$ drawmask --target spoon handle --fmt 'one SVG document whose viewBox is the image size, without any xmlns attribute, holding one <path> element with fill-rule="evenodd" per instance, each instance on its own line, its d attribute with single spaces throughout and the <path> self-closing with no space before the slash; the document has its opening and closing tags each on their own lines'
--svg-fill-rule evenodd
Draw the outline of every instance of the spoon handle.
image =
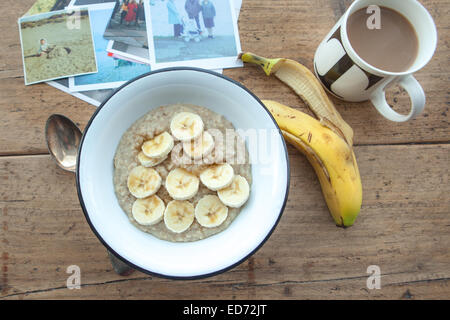
<svg viewBox="0 0 450 320">
<path fill-rule="evenodd" d="M 129 266 L 109 251 L 108 252 L 109 258 L 115 272 L 120 275 L 123 276 L 127 276 L 133 273 L 136 270 Z"/>
</svg>

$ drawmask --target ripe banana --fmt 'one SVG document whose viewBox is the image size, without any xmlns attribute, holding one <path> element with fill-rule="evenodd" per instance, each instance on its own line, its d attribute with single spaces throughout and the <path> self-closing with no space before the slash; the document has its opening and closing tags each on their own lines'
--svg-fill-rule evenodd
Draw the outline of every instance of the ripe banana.
<svg viewBox="0 0 450 320">
<path fill-rule="evenodd" d="M 204 125 L 203 121 L 199 115 L 193 113 L 187 112 L 181 112 L 176 114 L 171 121 L 170 128 L 173 136 L 178 140 L 185 142 L 199 138 L 202 133 L 204 129 Z"/>
<path fill-rule="evenodd" d="M 182 168 L 176 168 L 170 171 L 166 179 L 165 185 L 166 189 L 172 198 L 176 200 L 187 200 L 193 197 L 197 194 L 199 187 L 199 178 L 193 174 L 186 170 Z"/>
<path fill-rule="evenodd" d="M 304 154 L 312 165 L 319 179 L 326 202 L 334 220 L 338 226 L 347 227 L 353 224 L 360 210 L 362 202 L 362 188 L 360 176 L 354 152 L 342 137 L 323 125 L 316 119 L 298 110 L 283 105 L 274 101 L 264 100 L 263 102 L 275 118 L 286 140 Z"/>
<path fill-rule="evenodd" d="M 163 132 L 154 138 L 143 143 L 142 148 L 141 148 L 144 155 L 150 158 L 162 158 L 167 156 L 170 152 L 174 146 L 174 140 L 172 136 L 167 132 Z"/>
<path fill-rule="evenodd" d="M 142 166 L 147 167 L 153 167 L 158 165 L 167 159 L 167 156 L 159 158 L 150 158 L 148 157 L 141 151 L 138 155 L 137 157 Z"/>
<path fill-rule="evenodd" d="M 167 205 L 166 209 L 164 213 L 164 223 L 168 229 L 175 233 L 181 233 L 187 230 L 192 224 L 194 220 L 194 206 L 190 202 L 186 201 L 172 200 Z"/>
<path fill-rule="evenodd" d="M 198 223 L 202 226 L 207 228 L 211 228 L 216 227 L 222 224 L 226 219 L 228 215 L 228 209 L 220 200 L 216 195 L 207 195 L 200 199 L 195 208 L 195 217 Z"/>
<path fill-rule="evenodd" d="M 228 187 L 233 181 L 234 175 L 234 170 L 232 166 L 226 163 L 222 163 L 224 164 L 219 164 L 213 165 L 201 172 L 200 177 L 201 182 L 210 190 L 215 191 Z"/>
<path fill-rule="evenodd" d="M 219 198 L 223 204 L 232 208 L 238 208 L 242 206 L 249 198 L 250 188 L 248 183 L 246 179 L 239 175 L 235 175 L 232 182 L 230 186 L 220 190 L 217 193 Z"/>
<path fill-rule="evenodd" d="M 165 209 L 165 205 L 162 199 L 161 199 L 156 195 L 146 198 L 142 199 L 138 199 L 133 203 L 132 210 L 132 214 L 134 218 L 139 224 L 148 226 L 156 224 L 160 222 L 163 218 L 164 213 Z"/>
<path fill-rule="evenodd" d="M 162 178 L 160 176 L 157 171 L 151 168 L 147 168 L 142 166 L 138 166 L 132 169 L 128 177 L 127 184 L 129 190 L 131 194 L 135 197 L 139 199 L 145 198 L 151 196 L 157 192 L 161 186 L 162 182 Z"/>
<path fill-rule="evenodd" d="M 343 137 L 347 143 L 351 146 L 353 145 L 353 130 L 342 118 L 329 98 L 321 85 L 311 71 L 301 64 L 293 60 L 281 58 L 275 59 L 270 59 L 258 56 L 252 53 L 245 53 L 241 55 L 242 61 L 255 64 L 261 66 L 267 75 L 273 74 L 279 79 L 290 87 L 304 100 L 319 119 L 321 123 Z"/>
<path fill-rule="evenodd" d="M 192 141 L 184 142 L 183 147 L 184 152 L 190 157 L 195 160 L 201 159 L 211 153 L 214 148 L 214 140 L 211 134 L 205 131 L 198 139 Z"/>
</svg>

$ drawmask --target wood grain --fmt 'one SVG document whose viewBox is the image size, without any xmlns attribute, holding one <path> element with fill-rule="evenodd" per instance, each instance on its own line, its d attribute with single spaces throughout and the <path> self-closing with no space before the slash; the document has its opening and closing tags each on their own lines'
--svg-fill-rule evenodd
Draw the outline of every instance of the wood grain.
<svg viewBox="0 0 450 320">
<path fill-rule="evenodd" d="M 12 14 L 4 15 L 0 20 L 0 29 L 4 30 L 0 52 L 0 146 L 0 154 L 33 154 L 46 152 L 45 142 L 42 138 L 45 121 L 51 113 L 60 112 L 74 119 L 84 126 L 92 115 L 94 108 L 86 103 L 45 84 L 25 87 L 23 83 L 21 54 L 17 18 L 31 6 L 34 0 L 18 1 L 7 0 L 11 6 Z M 343 117 L 355 130 L 355 141 L 357 145 L 430 142 L 448 142 L 450 95 L 449 91 L 449 24 L 450 4 L 447 0 L 422 1 L 434 18 L 438 27 L 439 43 L 435 56 L 425 68 L 416 74 L 427 95 L 427 107 L 424 113 L 414 120 L 403 124 L 393 123 L 385 119 L 368 103 L 347 103 L 334 100 Z M 239 25 L 243 50 L 273 57 L 287 57 L 301 62 L 311 69 L 314 54 L 318 45 L 351 1 L 323 0 L 313 2 L 294 0 L 244 0 Z M 226 70 L 225 74 L 241 82 L 261 98 L 276 100 L 303 110 L 307 110 L 302 101 L 285 86 L 276 79 L 266 77 L 261 70 L 251 66 L 245 68 Z M 390 102 L 398 110 L 406 112 L 409 106 L 409 98 L 396 88 L 391 88 L 388 94 Z M 16 136 L 24 136 L 18 140 Z"/>
<path fill-rule="evenodd" d="M 291 191 L 286 210 L 277 229 L 267 243 L 249 260 L 230 271 L 211 278 L 195 281 L 173 281 L 151 277 L 137 272 L 127 278 L 118 277 L 111 269 L 106 252 L 87 225 L 78 203 L 73 175 L 58 170 L 49 156 L 0 157 L 0 179 L 2 183 L 0 194 L 1 217 L 3 225 L 1 245 L 3 272 L 0 284 L 2 298 L 171 298 L 188 298 L 184 290 L 190 290 L 189 298 L 275 298 L 401 298 L 408 290 L 410 296 L 416 298 L 450 297 L 450 255 L 448 248 L 450 244 L 449 186 L 448 181 L 450 145 L 434 145 L 430 146 L 364 146 L 355 148 L 363 179 L 364 199 L 362 211 L 354 227 L 343 229 L 335 227 L 322 198 L 321 190 L 314 173 L 304 157 L 289 147 L 292 170 Z M 82 269 L 82 290 L 68 290 L 65 286 L 67 277 L 66 268 L 70 265 L 78 265 Z M 368 265 L 379 265 L 382 272 L 382 289 L 373 291 L 366 288 Z"/>
</svg>

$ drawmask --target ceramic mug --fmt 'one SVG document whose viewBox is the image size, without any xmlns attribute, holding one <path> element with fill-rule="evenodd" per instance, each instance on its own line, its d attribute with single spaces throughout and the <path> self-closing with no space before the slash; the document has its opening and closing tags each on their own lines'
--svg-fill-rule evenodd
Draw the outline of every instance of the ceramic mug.
<svg viewBox="0 0 450 320">
<path fill-rule="evenodd" d="M 387 119 L 398 122 L 403 122 L 411 119 L 418 115 L 425 107 L 425 95 L 421 86 L 413 76 L 414 73 L 422 68 L 429 62 L 433 55 L 437 44 L 437 32 L 433 19 L 426 9 L 416 0 L 356 0 L 349 8 L 318 47 L 314 59 L 314 67 L 316 75 L 326 89 L 335 96 L 345 101 L 357 102 L 370 100 L 379 112 Z M 418 39 L 418 54 L 412 66 L 404 72 L 388 72 L 372 66 L 359 57 L 351 45 L 347 33 L 347 23 L 349 16 L 359 9 L 365 8 L 371 5 L 375 5 L 390 8 L 400 13 L 410 21 L 416 32 Z M 407 91 L 411 100 L 411 109 L 408 115 L 399 114 L 390 107 L 385 98 L 385 90 L 387 86 L 396 82 Z"/>
</svg>

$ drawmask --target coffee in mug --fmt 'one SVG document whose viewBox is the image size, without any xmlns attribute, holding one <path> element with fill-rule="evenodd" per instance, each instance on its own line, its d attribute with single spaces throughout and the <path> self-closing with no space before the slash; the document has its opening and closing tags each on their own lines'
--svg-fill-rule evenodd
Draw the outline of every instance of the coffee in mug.
<svg viewBox="0 0 450 320">
<path fill-rule="evenodd" d="M 393 72 L 402 72 L 408 70 L 412 65 L 417 57 L 418 49 L 418 39 L 414 28 L 407 18 L 400 13 L 392 9 L 380 6 L 380 26 L 370 29 L 367 26 L 368 15 L 367 12 L 367 7 L 358 10 L 349 16 L 347 24 L 347 32 L 350 43 L 353 48 L 358 55 L 369 64 L 382 70 Z"/>
<path fill-rule="evenodd" d="M 314 70 L 318 79 L 331 94 L 345 101 L 357 102 L 370 100 L 375 107 L 383 116 L 392 121 L 401 122 L 409 120 L 421 113 L 425 105 L 425 95 L 422 88 L 413 75 L 427 64 L 433 55 L 437 44 L 437 36 L 436 27 L 430 13 L 416 0 L 355 0 L 318 47 L 314 59 Z M 399 114 L 389 106 L 386 100 L 385 91 L 388 86 L 395 83 L 404 88 L 411 98 L 411 109 L 408 115 Z"/>
</svg>

